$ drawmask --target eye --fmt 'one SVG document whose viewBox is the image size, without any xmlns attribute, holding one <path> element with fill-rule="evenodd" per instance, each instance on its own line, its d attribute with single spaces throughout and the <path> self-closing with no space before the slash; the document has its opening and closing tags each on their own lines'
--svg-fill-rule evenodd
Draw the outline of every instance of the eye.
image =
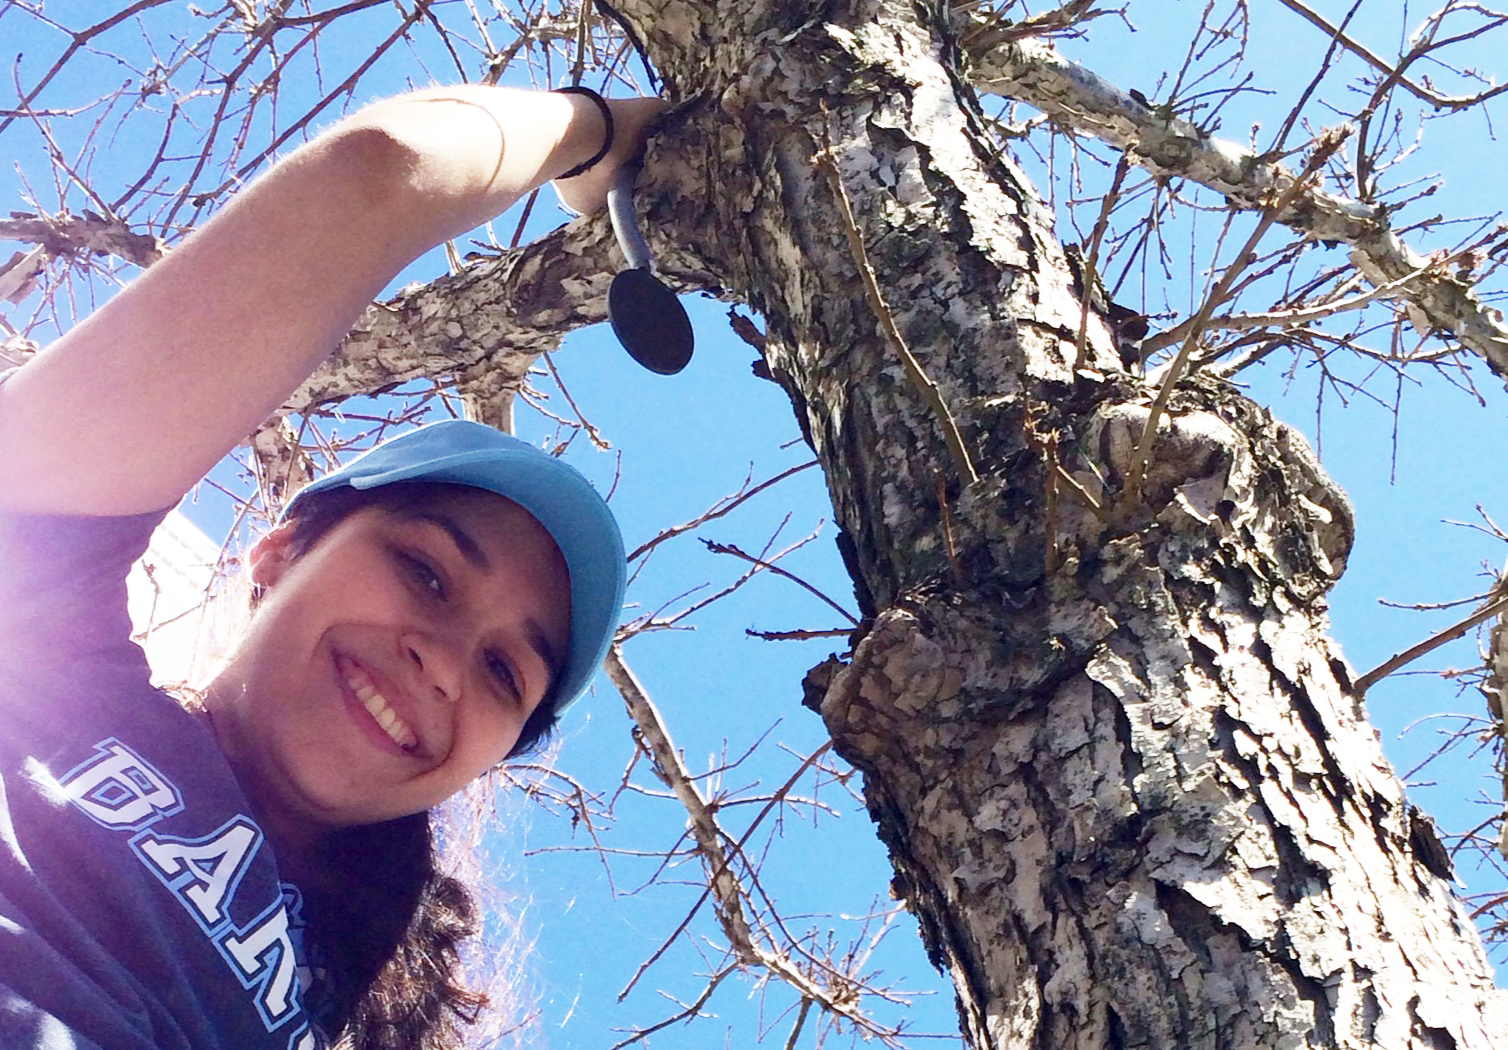
<svg viewBox="0 0 1508 1050">
<path fill-rule="evenodd" d="M 446 595 L 444 581 L 438 572 L 424 559 L 402 551 L 397 551 L 396 556 L 404 571 L 419 587 L 440 599 L 444 599 Z"/>
<path fill-rule="evenodd" d="M 487 672 L 514 698 L 522 699 L 522 690 L 518 678 L 508 660 L 499 654 L 489 651 L 486 655 Z"/>
</svg>

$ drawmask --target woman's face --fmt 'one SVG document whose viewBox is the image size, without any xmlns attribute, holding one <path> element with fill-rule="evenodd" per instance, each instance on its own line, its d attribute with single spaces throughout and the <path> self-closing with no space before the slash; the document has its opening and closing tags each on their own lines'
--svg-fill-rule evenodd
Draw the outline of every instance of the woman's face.
<svg viewBox="0 0 1508 1050">
<path fill-rule="evenodd" d="M 293 557 L 285 524 L 252 550 L 252 579 L 266 590 L 241 647 L 210 688 L 207 701 L 221 745 L 273 837 L 305 838 L 332 827 L 381 821 L 427 809 L 452 795 L 507 756 L 529 715 L 545 698 L 568 653 L 570 603 L 568 571 L 552 539 L 530 514 L 499 495 L 463 488 L 440 500 L 400 512 L 371 506 L 345 517 L 303 554 Z"/>
</svg>

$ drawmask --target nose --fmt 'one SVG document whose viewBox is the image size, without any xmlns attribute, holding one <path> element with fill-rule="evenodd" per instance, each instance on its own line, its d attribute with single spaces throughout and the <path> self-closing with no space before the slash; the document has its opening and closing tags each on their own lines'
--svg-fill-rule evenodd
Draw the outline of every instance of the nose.
<svg viewBox="0 0 1508 1050">
<path fill-rule="evenodd" d="M 438 636 L 418 631 L 410 631 L 402 637 L 401 644 L 420 685 L 446 701 L 453 703 L 461 697 L 464 662 L 456 655 L 454 647 Z"/>
</svg>

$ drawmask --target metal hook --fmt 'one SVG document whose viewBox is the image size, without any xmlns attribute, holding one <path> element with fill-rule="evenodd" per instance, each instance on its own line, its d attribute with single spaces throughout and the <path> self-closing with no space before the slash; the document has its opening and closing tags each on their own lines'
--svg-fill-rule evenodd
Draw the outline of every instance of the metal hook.
<svg viewBox="0 0 1508 1050">
<path fill-rule="evenodd" d="M 617 338 L 634 359 L 649 370 L 666 376 L 680 372 L 689 361 L 694 348 L 694 335 L 687 314 L 673 291 L 656 277 L 649 246 L 638 225 L 631 196 L 640 165 L 632 162 L 619 170 L 607 195 L 608 212 L 618 244 L 630 267 L 615 276 L 609 288 L 608 303 L 609 320 Z"/>
</svg>

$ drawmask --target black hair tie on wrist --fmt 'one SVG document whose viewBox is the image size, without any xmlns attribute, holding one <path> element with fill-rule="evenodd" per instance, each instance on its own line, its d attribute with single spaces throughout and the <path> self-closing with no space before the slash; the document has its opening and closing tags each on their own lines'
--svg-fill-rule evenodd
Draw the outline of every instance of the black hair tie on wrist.
<svg viewBox="0 0 1508 1050">
<path fill-rule="evenodd" d="M 614 143 L 614 123 L 611 109 L 605 99 L 598 92 L 583 86 L 570 86 L 554 90 L 554 93 L 581 95 L 591 100 L 601 112 L 605 125 L 604 141 L 598 152 L 586 161 L 557 176 L 558 179 L 568 179 L 582 174 L 600 162 L 610 151 Z"/>
</svg>

